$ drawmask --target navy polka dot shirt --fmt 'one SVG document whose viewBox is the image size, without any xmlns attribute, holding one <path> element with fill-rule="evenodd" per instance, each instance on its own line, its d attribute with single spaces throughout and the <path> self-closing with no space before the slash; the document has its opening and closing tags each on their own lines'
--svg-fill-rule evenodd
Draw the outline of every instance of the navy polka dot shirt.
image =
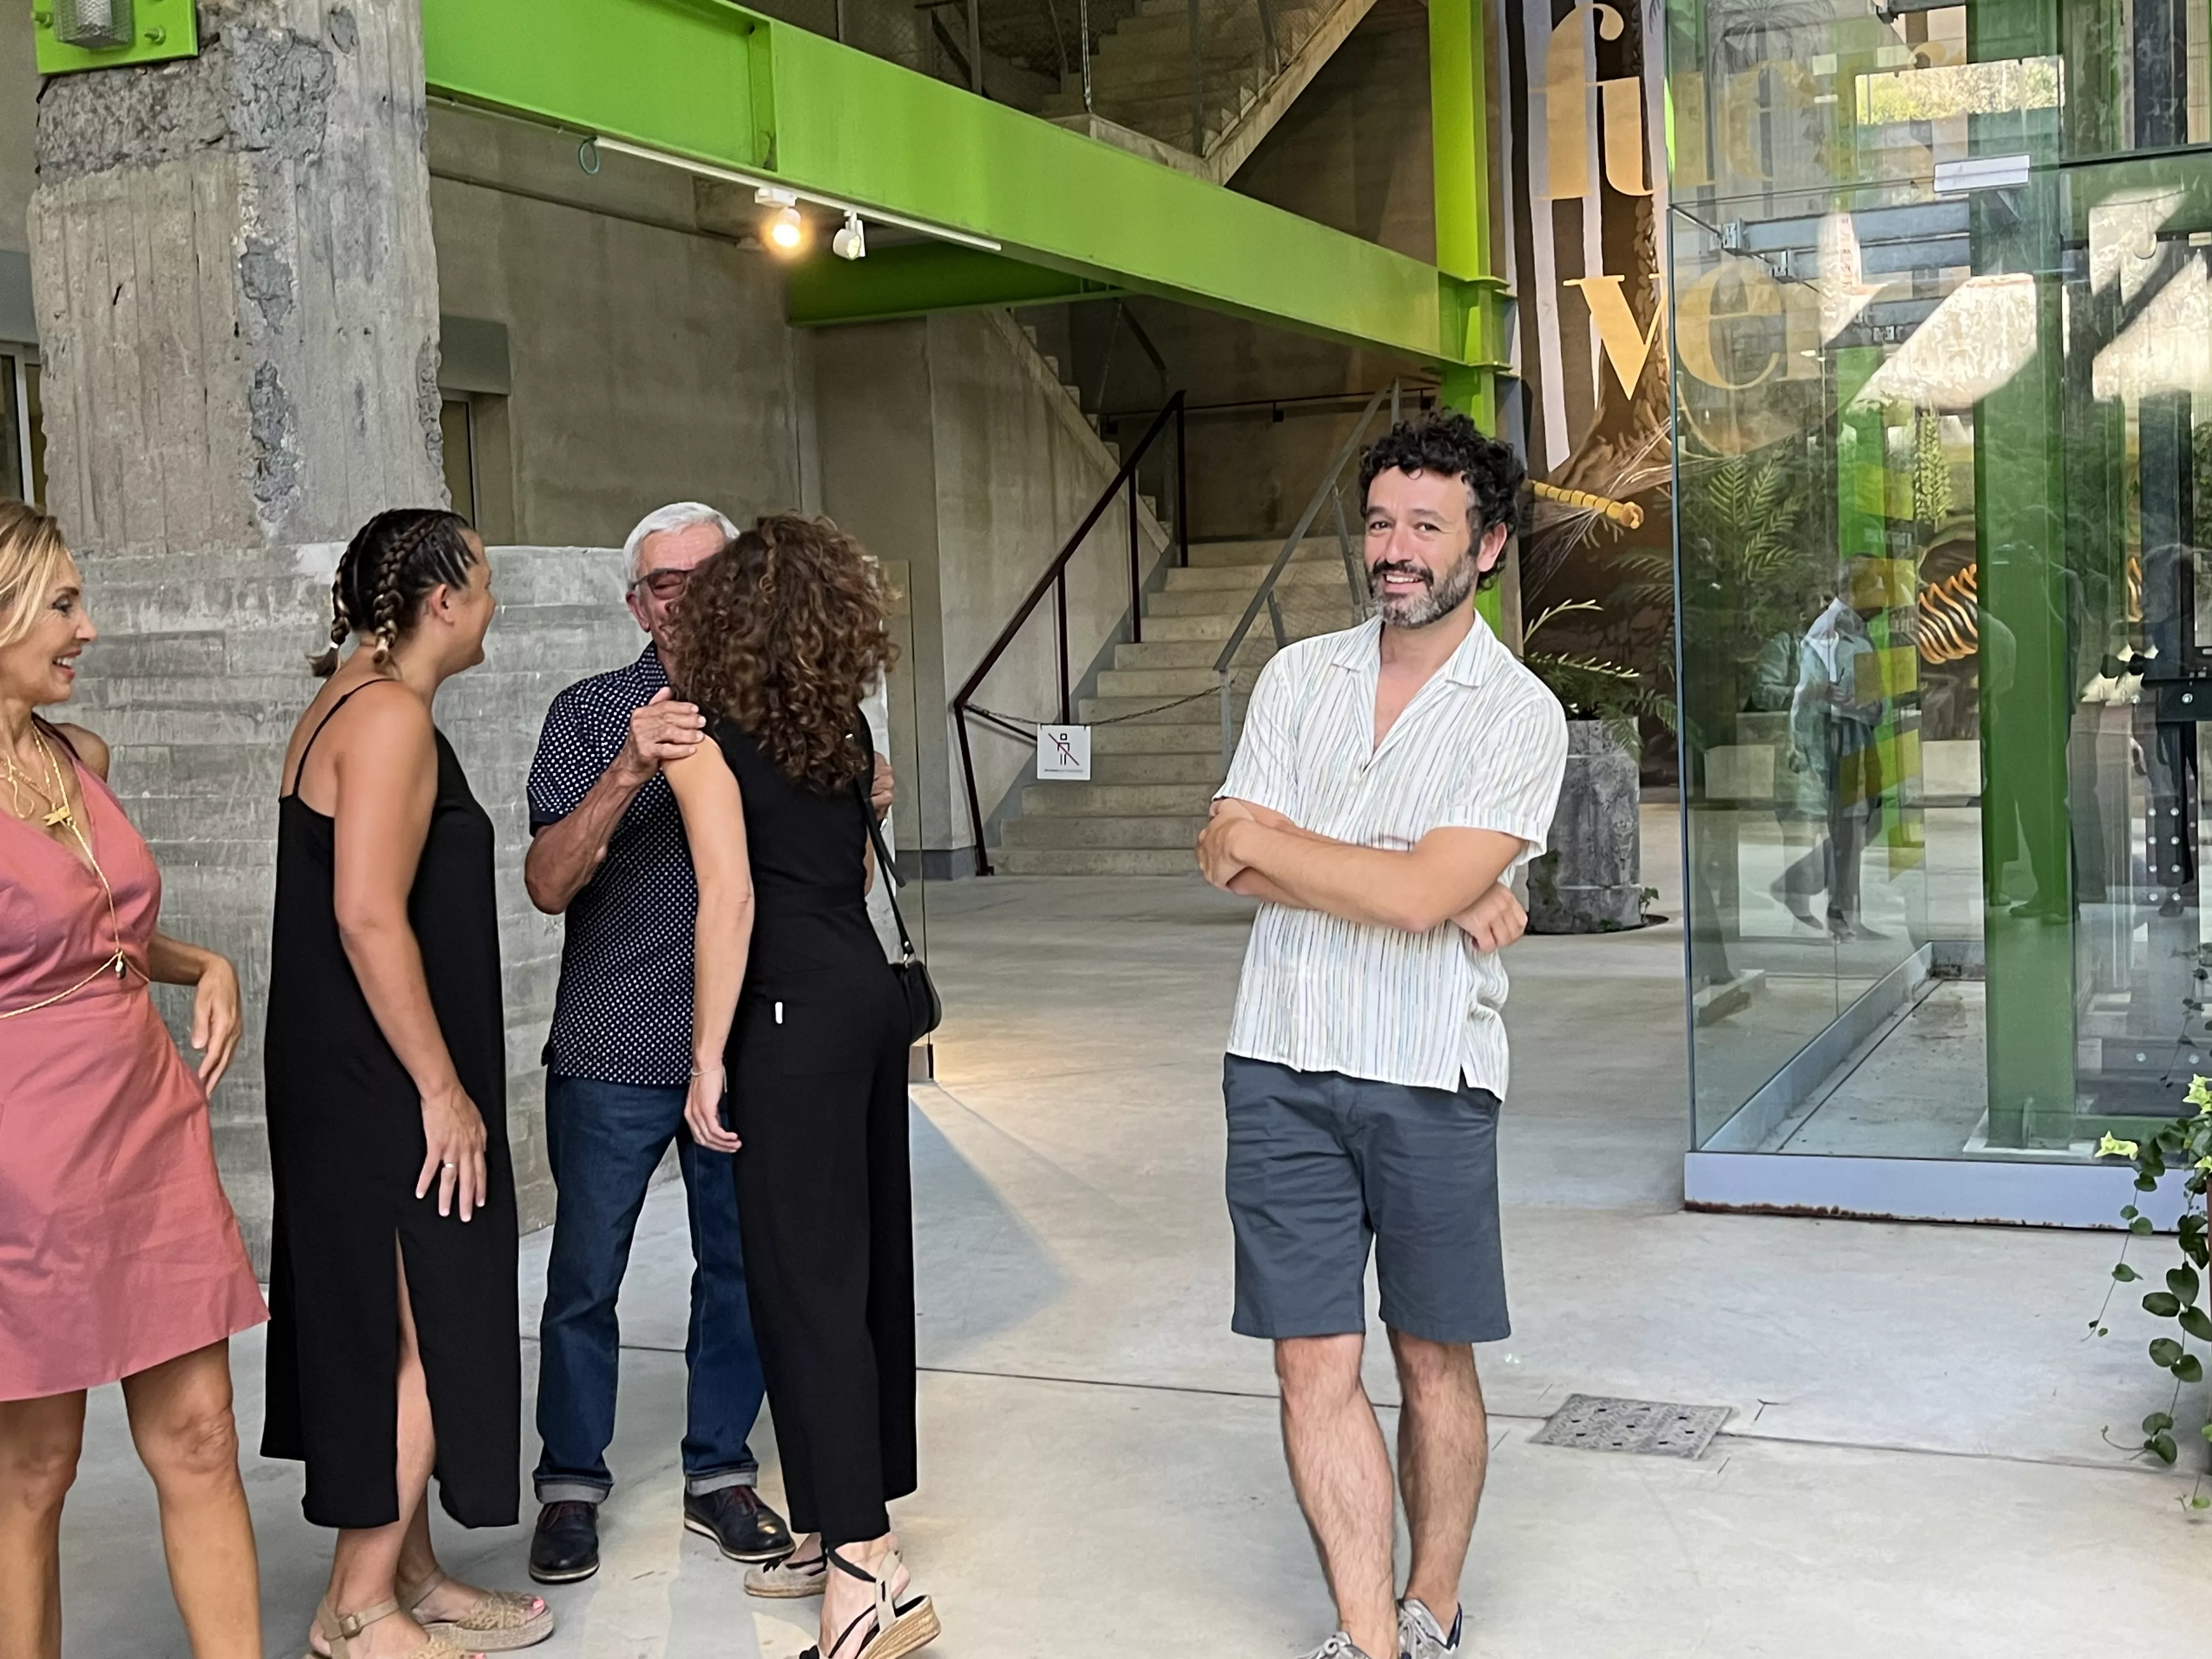
<svg viewBox="0 0 2212 1659">
<path fill-rule="evenodd" d="M 632 1085 L 684 1087 L 690 1078 L 697 886 L 678 807 L 665 777 L 657 774 L 634 799 L 610 841 L 605 859 L 568 908 L 560 983 L 544 1061 L 556 1075 Z M 533 833 L 568 816 L 614 761 L 628 735 L 629 716 L 669 684 L 656 649 L 650 643 L 633 665 L 580 682 L 560 694 L 549 710 L 530 775 L 529 795 Z"/>
</svg>

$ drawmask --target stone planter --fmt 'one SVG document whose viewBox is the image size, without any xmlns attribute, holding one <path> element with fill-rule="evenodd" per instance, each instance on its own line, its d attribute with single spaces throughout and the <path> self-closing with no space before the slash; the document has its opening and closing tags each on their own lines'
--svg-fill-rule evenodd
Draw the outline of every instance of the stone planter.
<svg viewBox="0 0 2212 1659">
<path fill-rule="evenodd" d="M 1527 873 L 1528 928 L 1531 933 L 1559 934 L 1625 931 L 1642 926 L 1643 908 L 1640 861 L 1638 757 L 1601 722 L 1571 720 L 1569 750 L 1561 795 L 1546 851 L 1530 862 Z"/>
</svg>

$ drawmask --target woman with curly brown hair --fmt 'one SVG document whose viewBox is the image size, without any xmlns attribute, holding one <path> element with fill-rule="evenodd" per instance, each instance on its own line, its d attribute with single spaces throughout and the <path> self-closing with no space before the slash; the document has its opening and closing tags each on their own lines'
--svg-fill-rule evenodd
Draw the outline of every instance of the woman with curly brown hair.
<svg viewBox="0 0 2212 1659">
<path fill-rule="evenodd" d="M 873 746 L 859 705 L 891 658 L 880 570 L 857 544 L 823 519 L 764 517 L 693 574 L 672 624 L 677 682 L 708 715 L 713 742 L 667 765 L 698 878 L 693 1065 L 685 1119 L 702 1146 L 733 1153 L 746 1273 L 795 1530 L 811 1534 L 781 1567 L 749 1575 L 748 1588 L 763 1595 L 823 1594 L 817 1659 L 898 1659 L 935 1638 L 939 1622 L 929 1597 L 910 1593 L 885 1504 L 916 1486 L 915 1311 L 907 1096 L 908 1012 L 865 908 L 871 874 L 867 791 Z"/>
</svg>

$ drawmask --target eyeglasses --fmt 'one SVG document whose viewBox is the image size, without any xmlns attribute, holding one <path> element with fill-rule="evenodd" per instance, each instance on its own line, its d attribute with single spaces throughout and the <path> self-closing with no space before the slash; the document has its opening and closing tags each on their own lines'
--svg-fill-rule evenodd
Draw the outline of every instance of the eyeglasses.
<svg viewBox="0 0 2212 1659">
<path fill-rule="evenodd" d="M 688 569 L 662 569 L 647 573 L 632 583 L 632 592 L 643 591 L 663 601 L 672 601 L 681 597 L 688 586 L 690 573 Z"/>
</svg>

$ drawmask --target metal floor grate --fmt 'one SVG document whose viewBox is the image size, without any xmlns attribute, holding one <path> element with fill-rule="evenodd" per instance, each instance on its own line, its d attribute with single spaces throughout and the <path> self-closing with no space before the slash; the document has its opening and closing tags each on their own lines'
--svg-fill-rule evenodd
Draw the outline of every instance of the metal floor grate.
<svg viewBox="0 0 2212 1659">
<path fill-rule="evenodd" d="M 1700 1456 L 1732 1414 L 1732 1408 L 1577 1395 L 1572 1395 L 1533 1438 L 1534 1443 L 1585 1449 L 1695 1459 Z"/>
</svg>

